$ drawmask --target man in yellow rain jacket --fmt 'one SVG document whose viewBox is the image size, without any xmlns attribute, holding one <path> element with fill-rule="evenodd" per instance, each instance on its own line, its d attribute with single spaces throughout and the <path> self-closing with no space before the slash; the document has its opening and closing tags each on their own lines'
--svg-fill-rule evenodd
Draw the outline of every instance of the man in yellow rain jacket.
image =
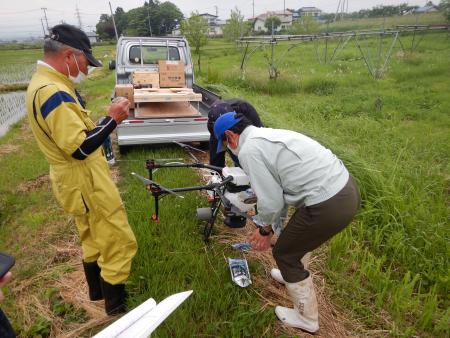
<svg viewBox="0 0 450 338">
<path fill-rule="evenodd" d="M 89 67 L 100 67 L 101 63 L 93 57 L 89 40 L 85 33 L 73 26 L 62 24 L 52 28 L 50 35 L 44 42 L 44 60 L 38 61 L 37 70 L 30 82 L 27 93 L 27 108 L 30 125 L 39 146 L 50 165 L 50 177 L 54 194 L 56 198 L 65 211 L 73 215 L 79 232 L 83 251 L 83 264 L 89 288 L 89 295 L 91 300 L 105 299 L 105 311 L 110 315 L 125 312 L 125 294 L 124 282 L 129 276 L 132 261 L 137 249 L 136 239 L 129 225 L 124 207 L 118 191 L 112 180 L 107 162 L 103 154 L 101 145 L 118 124 L 128 116 L 129 101 L 125 99 L 109 106 L 108 115 L 97 125 L 89 118 L 90 112 L 85 109 L 83 101 L 73 86 L 87 75 Z"/>
</svg>

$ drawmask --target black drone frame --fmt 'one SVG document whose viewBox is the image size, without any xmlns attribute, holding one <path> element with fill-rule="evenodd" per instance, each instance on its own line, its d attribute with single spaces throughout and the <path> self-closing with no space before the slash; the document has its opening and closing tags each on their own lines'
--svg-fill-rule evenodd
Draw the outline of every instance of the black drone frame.
<svg viewBox="0 0 450 338">
<path fill-rule="evenodd" d="M 221 206 L 223 205 L 223 212 L 224 216 L 234 216 L 248 218 L 247 214 L 236 209 L 224 195 L 225 190 L 229 185 L 233 185 L 232 181 L 234 177 L 230 176 L 225 177 L 221 174 L 223 168 L 203 163 L 200 162 L 190 150 L 202 151 L 191 146 L 177 142 L 173 142 L 185 149 L 194 161 L 190 163 L 179 162 L 171 163 L 159 163 L 154 159 L 146 160 L 146 168 L 148 171 L 148 179 L 135 173 L 131 173 L 138 178 L 146 185 L 148 190 L 152 195 L 154 199 L 154 212 L 151 217 L 152 221 L 159 223 L 159 200 L 166 195 L 171 194 L 180 198 L 185 198 L 178 193 L 193 191 L 212 191 L 213 195 L 209 208 L 205 208 L 197 209 L 197 218 L 206 221 L 203 232 L 204 238 L 204 242 L 208 243 L 216 218 Z M 154 171 L 162 168 L 185 168 L 208 169 L 217 172 L 221 178 L 220 182 L 194 186 L 178 188 L 167 188 L 152 180 Z M 199 215 L 199 210 L 202 210 L 202 215 Z"/>
<path fill-rule="evenodd" d="M 198 162 L 190 163 L 157 163 L 154 159 L 146 160 L 146 167 L 149 173 L 148 188 L 154 198 L 154 213 L 151 217 L 151 220 L 158 223 L 159 221 L 159 199 L 165 195 L 170 194 L 183 198 L 179 193 L 194 191 L 214 191 L 214 198 L 212 199 L 210 207 L 211 211 L 211 215 L 205 225 L 203 233 L 206 244 L 209 240 L 210 235 L 218 213 L 222 204 L 224 205 L 224 210 L 231 210 L 230 202 L 224 198 L 223 192 L 227 184 L 229 184 L 233 179 L 233 177 L 229 176 L 224 179 L 221 173 L 222 168 Z M 221 182 L 180 188 L 173 188 L 169 189 L 164 187 L 153 181 L 153 171 L 160 168 L 187 168 L 208 169 L 219 173 L 222 178 Z"/>
</svg>

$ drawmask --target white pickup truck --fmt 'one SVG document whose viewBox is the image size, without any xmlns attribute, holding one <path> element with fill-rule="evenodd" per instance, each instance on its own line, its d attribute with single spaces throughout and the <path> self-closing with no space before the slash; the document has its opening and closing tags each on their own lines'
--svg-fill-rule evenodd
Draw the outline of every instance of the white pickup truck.
<svg viewBox="0 0 450 338">
<path fill-rule="evenodd" d="M 201 93 L 201 100 L 193 101 L 187 101 L 177 106 L 170 102 L 170 97 L 158 103 L 154 102 L 145 103 L 149 108 L 173 105 L 170 107 L 179 107 L 177 112 L 172 108 L 173 113 L 157 114 L 148 114 L 144 116 L 139 113 L 140 106 L 143 106 L 142 102 L 133 104 L 131 108 L 129 117 L 118 126 L 117 132 L 119 149 L 123 153 L 129 146 L 138 145 L 179 142 L 205 142 L 209 140 L 209 133 L 207 129 L 207 111 L 214 101 L 221 97 L 201 87 L 194 84 L 193 68 L 189 45 L 186 39 L 182 37 L 121 37 L 118 41 L 115 61 L 110 62 L 110 69 L 116 69 L 116 85 L 129 85 L 133 83 L 133 75 L 137 72 L 159 72 L 159 62 L 163 60 L 169 62 L 176 62 L 184 64 L 185 90 L 192 90 L 197 99 Z M 192 114 L 186 113 L 181 110 L 196 111 Z M 175 90 L 176 88 L 167 88 L 166 90 Z M 113 99 L 115 94 L 114 90 Z"/>
</svg>

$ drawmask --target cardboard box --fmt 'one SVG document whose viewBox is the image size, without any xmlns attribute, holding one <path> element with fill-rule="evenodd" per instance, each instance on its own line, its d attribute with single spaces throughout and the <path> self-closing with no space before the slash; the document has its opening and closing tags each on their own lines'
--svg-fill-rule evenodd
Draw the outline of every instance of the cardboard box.
<svg viewBox="0 0 450 338">
<path fill-rule="evenodd" d="M 115 86 L 115 96 L 117 97 L 119 96 L 127 98 L 130 102 L 130 107 L 134 108 L 134 88 L 132 84 L 119 84 Z"/>
<path fill-rule="evenodd" d="M 186 87 L 185 72 L 185 67 L 184 62 L 180 61 L 176 61 L 160 60 L 159 63 L 160 87 L 165 88 L 169 88 Z"/>
<path fill-rule="evenodd" d="M 145 71 L 134 71 L 132 77 L 133 77 L 132 82 L 135 87 L 142 87 L 159 88 L 159 84 L 160 80 L 159 74 L 157 72 Z"/>
</svg>

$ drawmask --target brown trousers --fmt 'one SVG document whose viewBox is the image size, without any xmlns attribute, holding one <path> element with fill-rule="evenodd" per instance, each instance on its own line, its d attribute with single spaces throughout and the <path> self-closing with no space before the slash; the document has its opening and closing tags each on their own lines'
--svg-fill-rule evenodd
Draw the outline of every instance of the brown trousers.
<svg viewBox="0 0 450 338">
<path fill-rule="evenodd" d="M 349 180 L 342 190 L 331 198 L 323 202 L 309 206 L 302 206 L 297 209 L 290 219 L 288 223 L 278 239 L 272 251 L 273 255 L 285 281 L 292 283 L 298 282 L 305 279 L 309 276 L 309 272 L 305 270 L 300 260 L 306 253 L 315 249 L 342 230 L 350 223 L 359 208 L 360 202 L 360 195 L 354 179 L 350 176 Z"/>
</svg>

